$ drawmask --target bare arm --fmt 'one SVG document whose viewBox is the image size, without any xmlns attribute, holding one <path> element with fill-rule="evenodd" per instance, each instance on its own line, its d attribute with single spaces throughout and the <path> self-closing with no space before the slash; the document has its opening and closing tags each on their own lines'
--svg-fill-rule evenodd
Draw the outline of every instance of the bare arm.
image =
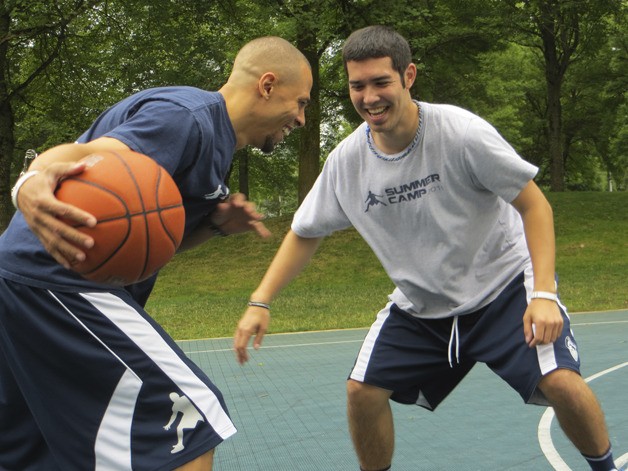
<svg viewBox="0 0 628 471">
<path fill-rule="evenodd" d="M 91 248 L 94 242 L 92 238 L 61 221 L 60 217 L 74 222 L 78 225 L 93 227 L 97 222 L 93 216 L 80 209 L 57 200 L 53 194 L 61 178 L 81 173 L 85 168 L 84 164 L 78 162 L 85 157 L 98 151 L 130 150 L 128 146 L 114 138 L 102 137 L 85 144 L 71 143 L 54 147 L 39 155 L 31 164 L 29 171 L 35 170 L 40 173 L 28 179 L 20 188 L 17 198 L 18 207 L 22 212 L 29 226 L 42 242 L 47 251 L 60 263 L 68 268 L 85 259 L 84 250 Z M 256 211 L 254 204 L 246 200 L 245 196 L 238 193 L 225 202 L 219 204 L 217 208 L 208 218 L 228 235 L 254 230 L 262 237 L 268 237 L 270 233 L 261 221 L 263 216 Z M 182 241 L 180 250 L 189 249 L 211 238 L 214 234 L 208 219 L 207 224 L 201 226 Z"/>
<path fill-rule="evenodd" d="M 83 250 L 93 247 L 93 239 L 60 220 L 60 217 L 78 224 L 92 227 L 97 223 L 93 216 L 71 205 L 66 204 L 56 199 L 53 193 L 62 178 L 81 173 L 86 166 L 78 160 L 98 151 L 128 149 L 126 145 L 116 139 L 108 138 L 100 138 L 86 144 L 64 144 L 50 149 L 38 156 L 29 167 L 29 171 L 38 171 L 39 173 L 28 179 L 20 188 L 16 198 L 18 206 L 29 226 L 41 241 L 48 252 L 60 263 L 68 268 L 86 258 Z"/>
<path fill-rule="evenodd" d="M 550 204 L 535 183 L 531 180 L 512 203 L 522 217 L 526 239 L 532 262 L 534 281 L 534 291 L 542 291 L 555 293 L 555 240 L 553 218 L 553 214 Z M 539 298 L 532 299 L 524 315 L 524 333 L 526 341 L 531 347 L 541 344 L 554 342 L 559 336 L 562 330 L 563 322 L 556 301 Z"/>
<path fill-rule="evenodd" d="M 303 238 L 289 231 L 257 289 L 251 294 L 251 300 L 264 303 L 270 304 L 277 294 L 299 274 L 312 258 L 320 244 L 322 238 Z M 253 346 L 257 349 L 261 344 L 270 321 L 269 311 L 264 308 L 252 306 L 247 309 L 238 324 L 234 337 L 234 348 L 238 362 L 242 364 L 248 360 L 247 347 L 251 336 L 255 335 Z"/>
</svg>

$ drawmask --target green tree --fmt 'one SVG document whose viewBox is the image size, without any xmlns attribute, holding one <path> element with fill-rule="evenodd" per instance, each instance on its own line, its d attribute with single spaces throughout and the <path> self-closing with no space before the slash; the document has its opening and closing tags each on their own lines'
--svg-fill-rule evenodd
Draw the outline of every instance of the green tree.
<svg viewBox="0 0 628 471">
<path fill-rule="evenodd" d="M 5 227 L 13 212 L 8 196 L 11 183 L 21 168 L 23 152 L 30 147 L 40 151 L 62 142 L 73 141 L 106 108 L 123 97 L 138 90 L 159 85 L 184 84 L 213 89 L 224 83 L 234 56 L 241 43 L 232 30 L 215 28 L 216 19 L 227 25 L 231 3 L 225 2 L 218 6 L 211 2 L 173 2 L 166 0 L 59 1 L 52 4 L 48 0 L 16 1 L 0 0 L 3 8 L 0 54 L 0 205 L 0 230 Z"/>
<path fill-rule="evenodd" d="M 27 97 L 29 91 L 35 87 L 53 63 L 58 60 L 71 37 L 79 35 L 75 25 L 86 17 L 94 13 L 98 6 L 102 7 L 105 2 L 94 0 L 56 1 L 52 3 L 41 0 L 0 0 L 0 230 L 6 226 L 13 212 L 9 197 L 12 176 L 22 167 L 17 158 L 16 139 L 16 108 L 21 105 L 28 106 Z"/>
<path fill-rule="evenodd" d="M 603 2 L 595 0 L 505 0 L 492 2 L 497 12 L 501 9 L 506 26 L 505 33 L 510 35 L 516 42 L 539 51 L 545 80 L 546 127 L 548 151 L 550 163 L 550 188 L 554 191 L 563 191 L 565 187 L 565 149 L 569 150 L 569 143 L 565 134 L 563 110 L 564 95 L 563 90 L 569 68 L 576 61 L 585 60 L 593 55 L 600 44 L 609 34 L 607 17 L 620 12 L 622 0 L 610 0 Z"/>
</svg>

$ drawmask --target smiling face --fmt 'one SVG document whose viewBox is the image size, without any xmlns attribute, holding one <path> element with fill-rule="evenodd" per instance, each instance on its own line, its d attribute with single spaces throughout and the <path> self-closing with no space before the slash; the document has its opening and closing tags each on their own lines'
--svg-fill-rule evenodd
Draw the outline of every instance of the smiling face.
<svg viewBox="0 0 628 471">
<path fill-rule="evenodd" d="M 313 82 L 310 68 L 305 62 L 295 76 L 281 82 L 270 80 L 264 85 L 265 91 L 265 117 L 262 131 L 260 135 L 261 141 L 252 144 L 265 153 L 270 153 L 276 146 L 295 129 L 305 125 L 305 109 L 310 101 L 310 92 Z"/>
<path fill-rule="evenodd" d="M 351 100 L 356 110 L 369 125 L 373 133 L 396 135 L 403 135 L 407 128 L 412 128 L 412 135 L 416 125 L 416 119 L 412 117 L 416 114 L 416 107 L 412 101 L 409 90 L 416 77 L 416 67 L 411 63 L 404 72 L 403 81 L 401 75 L 392 67 L 392 60 L 388 57 L 355 61 L 350 61 L 346 63 Z"/>
<path fill-rule="evenodd" d="M 310 101 L 310 93 L 313 83 L 311 68 L 306 56 L 289 42 L 279 37 L 269 36 L 255 39 L 244 45 L 236 57 L 232 71 L 227 81 L 219 90 L 225 101 L 228 114 L 236 136 L 236 150 L 251 146 L 268 153 L 294 129 L 305 125 L 305 109 Z"/>
</svg>

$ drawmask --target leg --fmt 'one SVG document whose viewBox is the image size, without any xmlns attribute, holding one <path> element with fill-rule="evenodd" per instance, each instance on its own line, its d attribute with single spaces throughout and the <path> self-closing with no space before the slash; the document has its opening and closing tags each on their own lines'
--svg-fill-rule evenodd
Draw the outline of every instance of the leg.
<svg viewBox="0 0 628 471">
<path fill-rule="evenodd" d="M 350 379 L 347 384 L 348 408 L 348 416 L 350 432 L 360 465 L 363 470 L 379 470 L 384 469 L 391 465 L 394 446 L 394 430 L 392 413 L 389 401 L 392 392 Z"/>
<path fill-rule="evenodd" d="M 210 451 L 200 456 L 194 460 L 180 467 L 176 468 L 176 471 L 212 471 L 213 462 L 214 450 L 210 450 Z"/>
<path fill-rule="evenodd" d="M 378 314 L 361 347 L 347 384 L 349 428 L 360 465 L 365 470 L 374 471 L 387 469 L 391 464 L 394 448 L 394 428 L 390 400 L 401 404 L 418 405 L 433 411 L 465 376 L 473 366 L 473 361 L 464 359 L 454 368 L 450 368 L 447 359 L 447 347 L 452 327 L 452 319 L 425 320 L 416 318 L 398 308 L 394 303 L 390 302 Z"/>
<path fill-rule="evenodd" d="M 177 427 L 177 443 L 174 445 L 171 453 L 174 453 L 180 451 L 184 449 L 183 442 L 183 428 L 179 427 Z"/>
<path fill-rule="evenodd" d="M 558 369 L 544 376 L 539 384 L 540 389 L 554 409 L 558 421 L 566 435 L 582 454 L 590 456 L 602 456 L 609 448 L 609 439 L 604 417 L 602 410 L 593 392 L 579 374 L 567 369 Z"/>
<path fill-rule="evenodd" d="M 10 368 L 8 358 L 4 356 L 3 351 L 0 345 L 0 470 L 24 469 L 33 470 L 54 470 L 58 469 L 54 459 L 23 396 Z"/>
</svg>

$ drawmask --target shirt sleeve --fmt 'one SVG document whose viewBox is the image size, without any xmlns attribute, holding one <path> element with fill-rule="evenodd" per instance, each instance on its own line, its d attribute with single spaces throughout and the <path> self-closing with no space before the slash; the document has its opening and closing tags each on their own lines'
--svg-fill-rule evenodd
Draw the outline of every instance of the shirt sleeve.
<svg viewBox="0 0 628 471">
<path fill-rule="evenodd" d="M 517 196 L 530 180 L 536 175 L 538 168 L 520 157 L 510 144 L 498 133 L 496 129 L 483 119 L 477 118 L 470 122 L 465 139 L 464 154 L 465 162 L 469 169 L 473 183 L 482 189 L 488 190 L 499 196 L 509 203 Z"/>
<path fill-rule="evenodd" d="M 291 228 L 297 235 L 307 238 L 324 237 L 335 231 L 349 228 L 351 224 L 336 195 L 337 173 L 334 165 L 336 154 L 332 152 L 326 162 L 321 173 L 310 191 L 295 214 Z"/>
<path fill-rule="evenodd" d="M 189 159 L 197 155 L 200 138 L 200 133 L 195 117 L 188 109 L 169 102 L 155 101 L 150 101 L 145 103 L 140 107 L 123 122 L 104 135 L 115 138 L 123 142 L 137 152 L 142 153 L 154 159 L 172 175 L 192 164 L 183 160 L 185 156 Z"/>
</svg>

